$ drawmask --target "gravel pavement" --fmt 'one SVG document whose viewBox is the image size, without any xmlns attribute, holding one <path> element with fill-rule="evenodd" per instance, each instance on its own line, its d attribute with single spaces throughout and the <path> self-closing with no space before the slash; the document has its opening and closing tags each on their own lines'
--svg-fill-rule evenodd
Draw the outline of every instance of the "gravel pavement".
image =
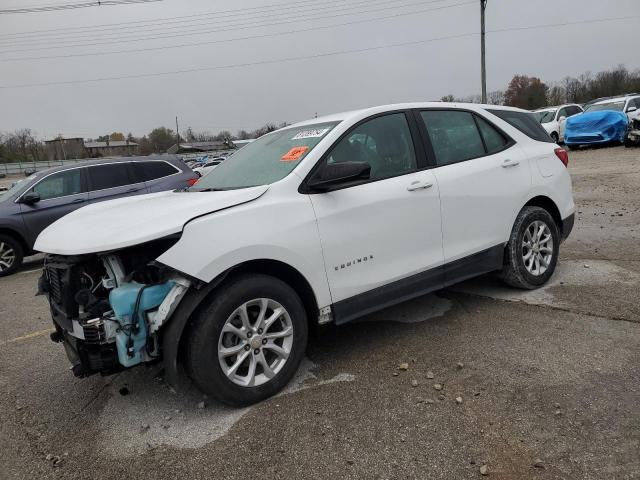
<svg viewBox="0 0 640 480">
<path fill-rule="evenodd" d="M 34 296 L 40 258 L 34 257 L 18 275 L 0 280 L 0 479 L 109 479 L 113 478 L 188 479 L 282 478 L 303 479 L 369 478 L 474 479 L 640 479 L 640 150 L 615 147 L 569 153 L 577 207 L 576 227 L 562 248 L 558 270 L 547 287 L 528 293 L 509 289 L 488 275 L 366 317 L 362 321 L 327 331 L 311 340 L 306 360 L 285 393 L 252 407 L 238 410 L 220 406 L 193 389 L 174 394 L 164 382 L 159 367 L 133 369 L 110 377 L 73 378 L 62 348 L 48 340 L 50 321 L 45 299 Z"/>
</svg>

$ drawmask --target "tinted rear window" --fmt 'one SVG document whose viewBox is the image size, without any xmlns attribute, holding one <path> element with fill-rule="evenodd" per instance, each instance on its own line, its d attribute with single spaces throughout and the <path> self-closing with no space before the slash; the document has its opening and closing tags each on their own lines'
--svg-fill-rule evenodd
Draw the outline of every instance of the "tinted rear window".
<svg viewBox="0 0 640 480">
<path fill-rule="evenodd" d="M 89 176 L 91 188 L 92 191 L 101 190 L 118 187 L 134 183 L 130 178 L 126 162 L 125 163 L 102 165 L 88 167 Z"/>
<path fill-rule="evenodd" d="M 544 142 L 554 143 L 553 139 L 549 136 L 542 126 L 536 120 L 533 113 L 506 110 L 488 109 L 489 112 L 497 116 L 532 139 Z"/>
<path fill-rule="evenodd" d="M 164 161 L 142 161 L 140 162 L 133 162 L 134 170 L 139 181 L 149 181 L 169 176 L 180 172 L 177 168 Z"/>
</svg>

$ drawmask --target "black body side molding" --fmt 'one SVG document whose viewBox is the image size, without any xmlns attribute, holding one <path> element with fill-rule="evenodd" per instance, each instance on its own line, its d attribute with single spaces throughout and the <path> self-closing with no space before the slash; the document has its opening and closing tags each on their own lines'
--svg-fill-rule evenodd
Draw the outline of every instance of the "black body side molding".
<svg viewBox="0 0 640 480">
<path fill-rule="evenodd" d="M 500 244 L 472 255 L 417 274 L 340 301 L 333 304 L 333 312 L 336 324 L 341 325 L 357 318 L 408 300 L 424 295 L 459 282 L 482 274 L 501 269 L 503 265 L 504 245 Z"/>
</svg>

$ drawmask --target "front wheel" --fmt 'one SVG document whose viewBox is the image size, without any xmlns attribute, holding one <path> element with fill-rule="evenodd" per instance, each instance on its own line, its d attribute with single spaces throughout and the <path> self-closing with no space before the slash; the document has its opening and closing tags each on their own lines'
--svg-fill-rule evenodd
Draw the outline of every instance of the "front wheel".
<svg viewBox="0 0 640 480">
<path fill-rule="evenodd" d="M 559 142 L 559 138 L 558 133 L 554 132 L 552 132 L 550 136 L 557 145 Z"/>
<path fill-rule="evenodd" d="M 556 267 L 559 251 L 560 235 L 556 224 L 553 218 L 545 209 L 538 207 L 524 207 L 516 218 L 509 241 L 505 250 L 505 264 L 502 271 L 502 278 L 508 284 L 514 287 L 524 289 L 534 289 L 546 283 L 552 275 Z"/>
<path fill-rule="evenodd" d="M 21 244 L 12 237 L 5 235 L 0 235 L 0 277 L 11 275 L 19 268 L 22 263 L 24 253 Z"/>
<path fill-rule="evenodd" d="M 281 390 L 294 375 L 305 353 L 308 331 L 306 312 L 300 298 L 290 286 L 278 279 L 271 276 L 257 274 L 239 276 L 214 292 L 208 303 L 196 314 L 189 332 L 187 351 L 187 368 L 194 383 L 205 393 L 227 404 L 234 406 L 246 406 L 268 398 Z"/>
</svg>

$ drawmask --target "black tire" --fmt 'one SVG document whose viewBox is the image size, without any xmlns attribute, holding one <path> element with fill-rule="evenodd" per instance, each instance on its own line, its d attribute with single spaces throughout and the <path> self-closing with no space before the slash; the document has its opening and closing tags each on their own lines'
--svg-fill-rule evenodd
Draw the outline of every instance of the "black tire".
<svg viewBox="0 0 640 480">
<path fill-rule="evenodd" d="M 546 283 L 552 275 L 556 266 L 559 252 L 560 236 L 558 227 L 552 216 L 544 208 L 529 206 L 523 208 L 519 213 L 514 224 L 509 241 L 505 249 L 504 266 L 501 273 L 501 277 L 508 285 L 522 289 L 535 289 Z M 535 221 L 543 222 L 549 229 L 553 243 L 552 256 L 545 272 L 538 275 L 533 274 L 527 270 L 523 256 L 523 243 L 526 229 Z"/>
<path fill-rule="evenodd" d="M 552 132 L 550 136 L 556 144 L 559 144 L 559 137 L 557 133 L 556 132 Z"/>
<path fill-rule="evenodd" d="M 13 260 L 9 267 L 0 266 L 0 277 L 11 275 L 22 265 L 24 254 L 23 248 L 20 242 L 11 236 L 0 234 L 0 256 L 4 248 L 10 248 L 13 252 Z"/>
<path fill-rule="evenodd" d="M 297 370 L 305 354 L 308 335 L 308 327 L 305 309 L 299 297 L 291 287 L 277 278 L 260 274 L 238 276 L 229 280 L 220 288 L 215 290 L 205 304 L 195 315 L 191 323 L 187 338 L 186 363 L 187 370 L 195 385 L 206 394 L 226 404 L 237 407 L 246 406 L 263 400 L 274 395 L 287 385 Z M 235 310 L 248 301 L 263 298 L 272 299 L 284 307 L 289 315 L 293 329 L 293 340 L 289 356 L 275 376 L 261 385 L 248 387 L 239 385 L 230 380 L 223 371 L 218 356 L 218 343 L 225 323 Z"/>
</svg>

